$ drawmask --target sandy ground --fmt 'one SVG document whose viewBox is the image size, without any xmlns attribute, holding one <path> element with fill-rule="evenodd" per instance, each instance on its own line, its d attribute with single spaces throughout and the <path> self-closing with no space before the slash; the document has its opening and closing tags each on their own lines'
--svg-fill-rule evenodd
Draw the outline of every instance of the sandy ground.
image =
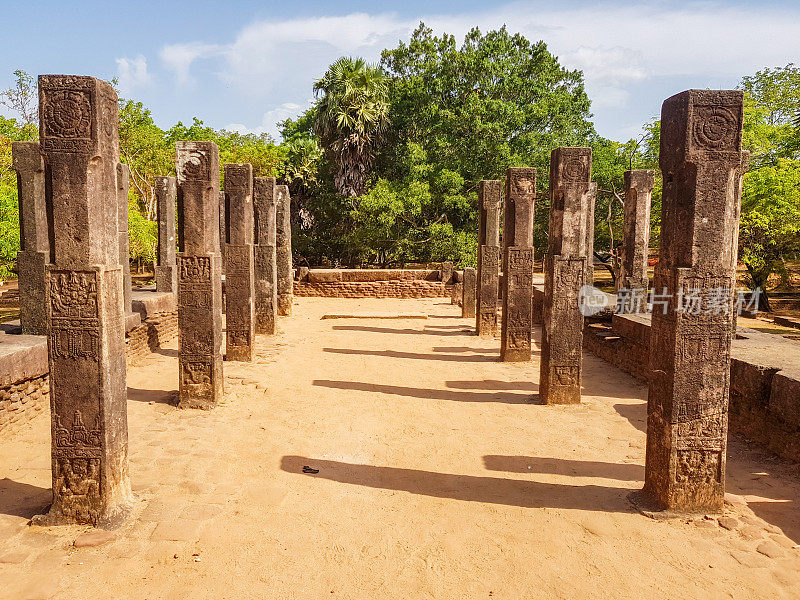
<svg viewBox="0 0 800 600">
<path fill-rule="evenodd" d="M 177 410 L 170 404 L 177 386 L 175 349 L 166 349 L 128 370 L 131 477 L 136 496 L 133 518 L 104 545 L 76 548 L 87 527 L 28 527 L 27 519 L 47 505 L 50 487 L 48 418 L 44 414 L 0 446 L 0 597 L 12 599 L 369 599 L 575 599 L 798 598 L 800 590 L 800 515 L 798 469 L 760 454 L 733 439 L 729 456 L 730 521 L 709 519 L 658 522 L 636 513 L 626 496 L 642 486 L 646 388 L 592 355 L 585 355 L 584 404 L 573 407 L 547 407 L 530 402 L 537 392 L 538 364 L 499 364 L 497 342 L 476 339 L 457 308 L 442 300 L 296 300 L 294 317 L 281 319 L 281 333 L 273 338 L 260 337 L 256 363 L 227 363 L 225 404 L 210 412 Z M 320 319 L 326 312 L 369 311 L 426 312 L 426 320 Z M 320 470 L 318 474 L 302 474 L 304 465 Z"/>
</svg>

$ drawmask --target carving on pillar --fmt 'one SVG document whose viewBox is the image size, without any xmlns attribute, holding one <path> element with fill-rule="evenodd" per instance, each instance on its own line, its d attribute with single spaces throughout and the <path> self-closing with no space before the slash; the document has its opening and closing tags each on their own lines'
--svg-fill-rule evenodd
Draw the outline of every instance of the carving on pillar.
<svg viewBox="0 0 800 600">
<path fill-rule="evenodd" d="M 558 148 L 553 150 L 551 157 L 550 193 L 552 200 L 549 218 L 548 249 L 544 262 L 545 272 L 545 287 L 542 308 L 542 351 L 540 369 L 540 398 L 547 404 L 580 403 L 583 321 L 579 305 L 579 293 L 584 284 L 590 284 L 593 273 L 590 265 L 593 240 L 593 214 L 596 186 L 590 182 L 591 166 L 591 148 Z"/>
<path fill-rule="evenodd" d="M 256 333 L 271 335 L 277 333 L 278 297 L 277 245 L 277 189 L 274 177 L 257 177 L 254 183 L 254 197 L 256 241 L 255 254 L 255 297 Z"/>
<path fill-rule="evenodd" d="M 277 186 L 278 200 L 276 211 L 276 250 L 277 274 L 278 314 L 282 316 L 288 316 L 292 314 L 293 291 L 292 231 L 291 226 L 291 201 L 288 185 Z"/>
<path fill-rule="evenodd" d="M 117 170 L 119 162 L 116 95 L 108 83 L 89 77 L 49 75 L 39 77 L 40 147 L 44 161 L 44 202 L 52 220 L 46 247 L 42 239 L 36 243 L 48 260 L 43 297 L 46 312 L 50 384 L 53 500 L 48 514 L 35 516 L 32 523 L 43 525 L 74 523 L 107 526 L 120 521 L 130 511 L 131 495 L 128 475 L 124 320 L 123 307 L 123 275 L 119 260 L 118 202 L 108 200 L 117 198 Z M 37 224 L 36 238 L 45 233 Z"/>
<path fill-rule="evenodd" d="M 124 287 L 123 294 L 125 311 L 126 315 L 132 314 L 132 283 L 130 267 L 128 198 L 130 183 L 130 171 L 127 165 L 120 163 L 117 166 L 117 191 L 118 213 L 119 261 L 123 269 L 123 279 Z"/>
<path fill-rule="evenodd" d="M 634 170 L 625 172 L 624 177 L 625 198 L 624 215 L 624 230 L 620 272 L 617 281 L 617 291 L 623 290 L 626 295 L 625 312 L 645 312 L 647 307 L 647 292 L 649 285 L 648 270 L 648 260 L 650 233 L 651 198 L 655 180 L 654 170 Z"/>
<path fill-rule="evenodd" d="M 462 291 L 462 318 L 476 319 L 476 269 L 469 267 L 464 268 Z"/>
<path fill-rule="evenodd" d="M 654 289 L 665 290 L 670 299 L 666 307 L 654 306 L 651 329 L 650 370 L 654 374 L 649 385 L 645 487 L 635 500 L 644 508 L 679 513 L 702 513 L 721 510 L 723 505 L 733 308 L 740 175 L 745 158 L 741 151 L 743 96 L 741 91 L 688 90 L 666 100 L 663 105 L 660 164 L 664 179 L 660 257 L 655 272 Z"/>
<path fill-rule="evenodd" d="M 180 251 L 177 256 L 178 287 L 179 371 L 179 407 L 211 409 L 221 400 L 223 389 L 222 342 L 222 310 L 221 265 L 219 250 L 219 155 L 217 146 L 211 142 L 176 142 L 176 166 L 178 191 L 179 222 L 178 226 Z"/>
<path fill-rule="evenodd" d="M 503 261 L 504 283 L 502 293 L 503 304 L 501 328 L 501 361 L 527 361 L 531 359 L 531 327 L 532 321 L 533 223 L 536 182 L 536 169 L 525 167 L 512 167 L 506 171 L 506 189 L 504 210 Z"/>
<path fill-rule="evenodd" d="M 478 192 L 479 216 L 479 233 L 478 262 L 476 278 L 476 332 L 478 336 L 494 338 L 498 333 L 498 310 L 500 261 L 499 232 L 501 201 L 501 182 L 497 180 L 484 180 L 479 183 Z"/>
<path fill-rule="evenodd" d="M 29 335 L 47 335 L 47 321 L 46 308 L 42 301 L 46 293 L 46 266 L 49 262 L 49 249 L 48 230 L 45 199 L 44 164 L 40 151 L 39 141 L 12 142 L 12 168 L 16 171 L 19 204 L 20 226 L 20 250 L 17 257 L 18 280 L 20 303 L 20 321 L 22 332 Z"/>
<path fill-rule="evenodd" d="M 156 281 L 156 291 L 177 294 L 176 240 L 175 218 L 177 190 L 175 177 L 156 177 L 154 184 L 156 194 L 157 206 L 158 234 L 158 264 L 155 269 Z"/>
</svg>

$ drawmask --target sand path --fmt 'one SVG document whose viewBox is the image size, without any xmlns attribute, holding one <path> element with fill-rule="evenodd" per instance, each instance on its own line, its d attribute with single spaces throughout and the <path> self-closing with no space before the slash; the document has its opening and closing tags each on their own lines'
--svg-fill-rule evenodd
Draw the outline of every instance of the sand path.
<svg viewBox="0 0 800 600">
<path fill-rule="evenodd" d="M 0 598 L 129 599 L 499 599 L 800 598 L 800 514 L 797 469 L 731 441 L 727 487 L 735 494 L 724 529 L 714 520 L 656 522 L 635 512 L 626 497 L 642 485 L 646 387 L 592 355 L 585 355 L 584 404 L 573 407 L 550 407 L 529 403 L 537 391 L 538 365 L 497 363 L 498 343 L 473 337 L 470 325 L 446 300 L 344 300 L 300 298 L 275 339 L 260 337 L 256 363 L 226 363 L 226 401 L 212 412 L 178 410 L 170 404 L 177 385 L 175 349 L 166 349 L 128 370 L 131 472 L 136 501 L 133 518 L 103 545 L 75 548 L 87 527 L 29 528 L 26 520 L 49 502 L 49 417 L 43 415 L 0 444 Z M 342 311 L 424 312 L 429 319 L 321 319 L 322 314 Z M 320 471 L 304 475 L 304 465 Z"/>
</svg>

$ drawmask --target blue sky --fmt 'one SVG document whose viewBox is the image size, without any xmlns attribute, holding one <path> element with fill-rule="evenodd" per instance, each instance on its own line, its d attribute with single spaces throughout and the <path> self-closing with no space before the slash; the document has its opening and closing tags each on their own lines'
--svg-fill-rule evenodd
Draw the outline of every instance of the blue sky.
<svg viewBox="0 0 800 600">
<path fill-rule="evenodd" d="M 380 51 L 406 38 L 421 19 L 435 30 L 461 36 L 474 25 L 486 30 L 505 25 L 533 40 L 543 39 L 566 67 L 583 69 L 598 132 L 621 141 L 636 135 L 643 123 L 658 114 L 664 97 L 691 87 L 733 88 L 742 77 L 764 67 L 800 62 L 800 1 L 702 2 L 559 2 L 555 1 L 499 2 L 416 0 L 390 3 L 317 1 L 281 2 L 227 1 L 157 2 L 142 0 L 116 5 L 110 2 L 87 2 L 0 0 L 3 36 L 0 40 L 0 89 L 11 86 L 13 69 L 21 68 L 33 74 L 46 73 L 88 74 L 107 79 L 118 76 L 123 96 L 143 101 L 161 127 L 198 117 L 213 127 L 276 134 L 275 122 L 299 113 L 312 101 L 312 83 L 340 55 L 358 55 L 377 61 Z"/>
</svg>

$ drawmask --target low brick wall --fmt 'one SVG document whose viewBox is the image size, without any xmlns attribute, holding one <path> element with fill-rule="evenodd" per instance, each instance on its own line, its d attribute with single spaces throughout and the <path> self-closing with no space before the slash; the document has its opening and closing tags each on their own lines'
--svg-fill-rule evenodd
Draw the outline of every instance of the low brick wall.
<svg viewBox="0 0 800 600">
<path fill-rule="evenodd" d="M 450 286 L 446 286 L 441 280 L 441 272 L 437 270 L 396 269 L 392 270 L 364 269 L 318 269 L 320 270 L 298 271 L 299 278 L 294 284 L 294 295 L 301 297 L 372 298 L 426 298 L 450 296 Z"/>
<path fill-rule="evenodd" d="M 732 346 L 729 416 L 729 430 L 784 458 L 800 462 L 800 343 L 778 336 L 741 328 Z M 586 326 L 584 334 L 584 347 L 594 354 L 642 381 L 647 382 L 649 376 L 650 332 L 650 320 L 648 315 L 614 315 L 611 322 L 591 323 Z"/>
<path fill-rule="evenodd" d="M 49 376 L 45 374 L 0 388 L 0 434 L 18 427 L 32 419 L 49 405 Z"/>
<path fill-rule="evenodd" d="M 31 336 L 0 332 L 0 435 L 8 434 L 34 417 L 40 412 L 49 408 L 49 381 L 46 337 L 42 336 Z M 177 316 L 175 299 L 172 294 L 135 291 L 133 295 L 133 309 L 140 316 L 141 322 L 126 332 L 126 356 L 129 364 L 133 364 L 177 337 Z M 10 332 L 15 327 L 6 327 Z"/>
<path fill-rule="evenodd" d="M 158 350 L 161 346 L 174 340 L 178 336 L 177 319 L 177 306 L 174 294 L 157 292 L 135 291 L 132 296 L 133 310 L 141 316 L 141 324 L 127 332 L 126 339 L 126 354 L 129 364 L 134 364 L 149 354 Z"/>
</svg>

